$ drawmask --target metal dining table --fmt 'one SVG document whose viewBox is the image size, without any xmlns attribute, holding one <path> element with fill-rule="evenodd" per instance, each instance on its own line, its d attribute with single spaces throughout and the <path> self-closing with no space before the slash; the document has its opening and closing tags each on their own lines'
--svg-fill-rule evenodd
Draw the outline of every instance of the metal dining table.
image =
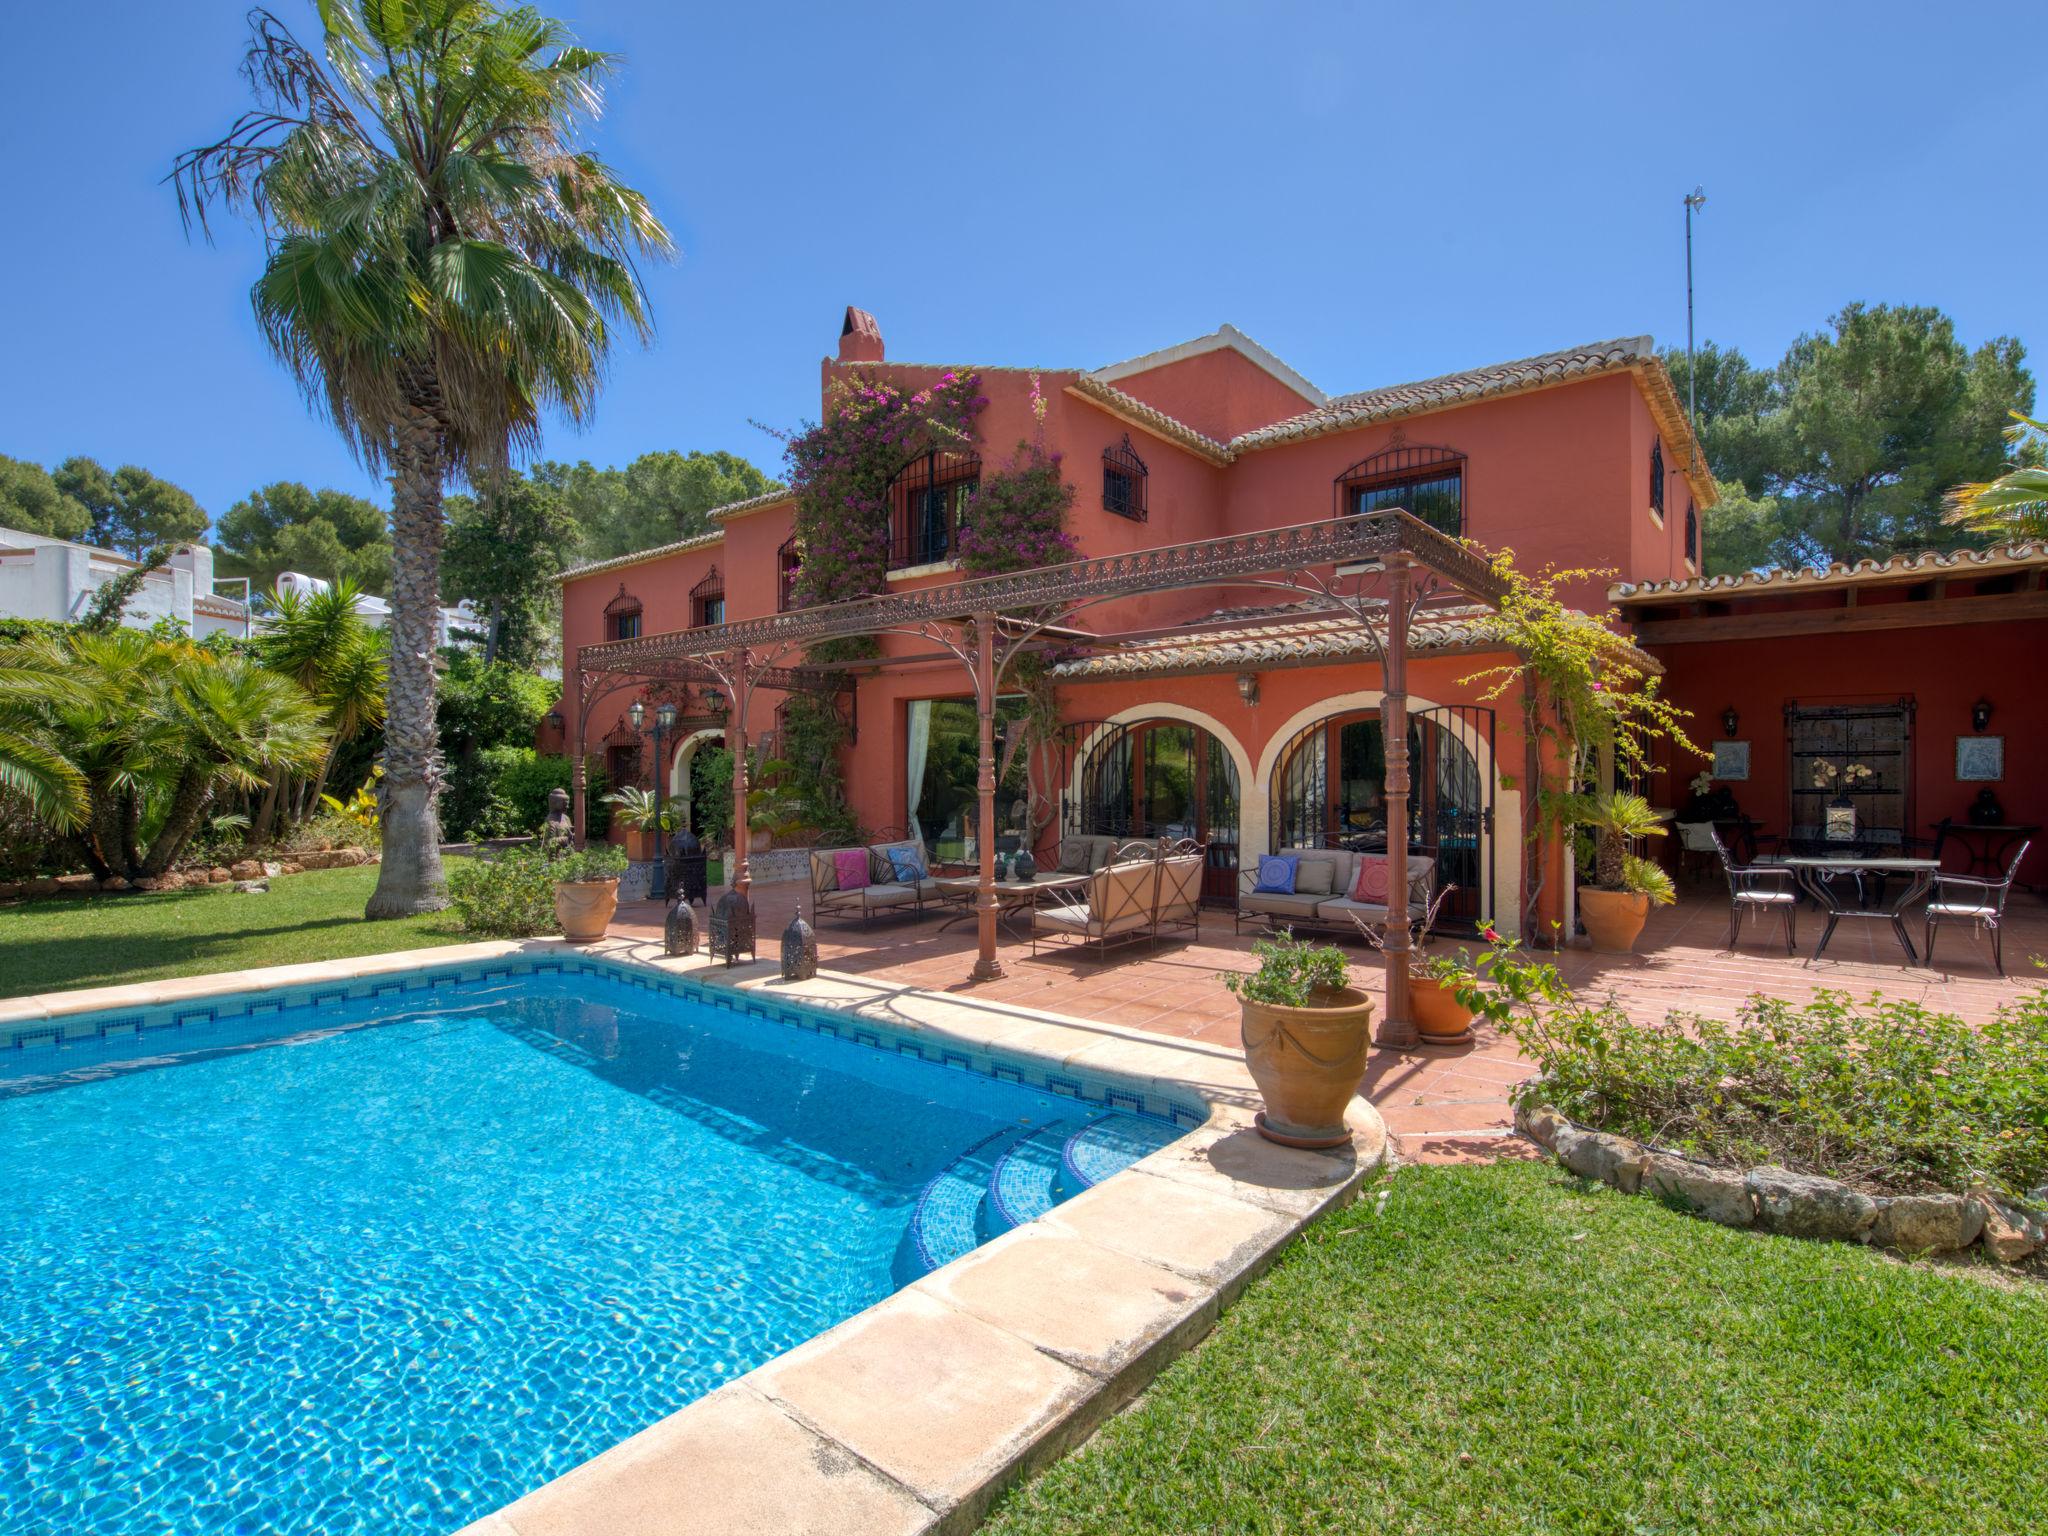
<svg viewBox="0 0 2048 1536">
<path fill-rule="evenodd" d="M 1825 927 L 1810 959 L 1819 959 L 1840 920 L 1846 917 L 1889 922 L 1910 963 L 1920 961 L 1904 922 L 1905 914 L 1927 894 L 1941 865 L 1933 858 L 1850 855 L 1793 855 L 1761 858 L 1758 863 L 1777 863 L 1789 869 L 1802 890 L 1828 914 Z M 1886 899 L 1889 887 L 1895 879 L 1904 883 L 1896 898 Z M 1878 887 L 1876 902 L 1868 900 L 1867 882 Z"/>
</svg>

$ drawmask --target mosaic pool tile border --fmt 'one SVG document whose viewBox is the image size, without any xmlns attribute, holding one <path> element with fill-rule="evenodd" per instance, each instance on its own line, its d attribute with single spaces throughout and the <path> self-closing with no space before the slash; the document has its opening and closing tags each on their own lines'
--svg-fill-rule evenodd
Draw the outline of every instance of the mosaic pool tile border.
<svg viewBox="0 0 2048 1536">
<path fill-rule="evenodd" d="M 688 1000 L 726 1013 L 788 1026 L 882 1052 L 916 1057 L 932 1065 L 1030 1087 L 1102 1109 L 1152 1116 L 1189 1130 L 1205 1124 L 1211 1111 L 1199 1101 L 1172 1096 L 1130 1079 L 1047 1060 L 1025 1051 L 982 1046 L 909 1024 L 900 1025 L 814 1003 L 796 1003 L 600 955 L 511 953 L 502 959 L 385 972 L 342 982 L 307 982 L 259 991 L 230 992 L 149 1006 L 105 1009 L 0 1024 L 0 1079 L 59 1074 L 65 1046 L 92 1040 L 119 1042 L 163 1035 L 170 1050 L 250 1043 L 261 1034 L 246 1026 L 278 1024 L 303 1014 L 306 1028 L 318 1028 L 317 1010 L 341 1002 L 417 997 L 539 976 L 598 978 L 629 989 Z"/>
</svg>

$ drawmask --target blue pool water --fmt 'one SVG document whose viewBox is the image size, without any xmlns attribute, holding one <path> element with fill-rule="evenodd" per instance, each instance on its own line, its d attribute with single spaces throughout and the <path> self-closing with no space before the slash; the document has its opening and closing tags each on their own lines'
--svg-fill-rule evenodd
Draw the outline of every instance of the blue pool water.
<svg viewBox="0 0 2048 1536">
<path fill-rule="evenodd" d="M 105 1536 L 175 1533 L 445 1532 L 468 1522 L 1183 1133 L 1195 1114 L 1081 1079 L 924 1045 L 875 1027 L 577 961 L 426 973 L 368 983 L 97 1020 L 106 1035 L 0 1051 L 0 1531 Z"/>
</svg>

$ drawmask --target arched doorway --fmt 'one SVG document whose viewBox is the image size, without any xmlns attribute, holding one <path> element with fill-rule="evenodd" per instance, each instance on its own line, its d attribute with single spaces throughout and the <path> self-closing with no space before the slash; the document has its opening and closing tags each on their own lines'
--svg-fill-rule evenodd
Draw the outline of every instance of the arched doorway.
<svg viewBox="0 0 2048 1536">
<path fill-rule="evenodd" d="M 724 743 L 723 729 L 707 728 L 691 732 L 678 743 L 671 759 L 667 795 L 679 806 L 678 827 L 698 831 L 701 825 L 701 813 L 693 794 L 693 767 L 700 752 L 722 747 Z"/>
<path fill-rule="evenodd" d="M 1233 906 L 1236 899 L 1241 788 L 1236 763 L 1223 742 L 1201 726 L 1180 719 L 1152 718 L 1119 723 L 1085 722 L 1067 725 L 1068 760 L 1076 764 L 1063 799 L 1062 830 L 1134 838 L 1191 838 L 1206 845 L 1208 854 L 1203 886 L 1204 901 Z"/>
<path fill-rule="evenodd" d="M 1493 834 L 1495 809 L 1492 780 L 1480 770 L 1481 759 L 1492 762 L 1494 711 L 1471 706 L 1440 706 L 1412 712 L 1407 726 L 1411 783 L 1407 826 L 1410 850 L 1436 860 L 1438 883 L 1456 887 L 1439 912 L 1439 921 L 1454 926 L 1494 916 Z M 1300 729 L 1280 751 L 1270 785 L 1272 844 L 1274 848 L 1337 847 L 1383 851 L 1388 841 L 1385 799 L 1385 738 L 1377 708 L 1331 714 Z"/>
</svg>

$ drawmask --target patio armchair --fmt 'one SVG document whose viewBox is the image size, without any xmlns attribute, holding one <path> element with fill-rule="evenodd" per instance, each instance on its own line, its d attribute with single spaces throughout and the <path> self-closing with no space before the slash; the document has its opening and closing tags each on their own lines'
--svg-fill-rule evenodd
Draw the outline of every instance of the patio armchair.
<svg viewBox="0 0 2048 1536">
<path fill-rule="evenodd" d="M 1152 936 L 1158 907 L 1159 882 L 1164 862 L 1154 854 L 1143 859 L 1113 863 L 1094 872 L 1078 898 L 1051 890 L 1049 904 L 1033 910 L 1032 951 L 1036 954 L 1040 941 L 1093 945 L 1102 952 L 1112 943 L 1132 942 Z"/>
<path fill-rule="evenodd" d="M 1980 932 L 1988 932 L 1997 975 L 2004 978 L 2001 925 L 2006 902 L 2016 878 L 2018 868 L 2031 846 L 2031 840 L 2022 840 L 2010 856 L 2002 880 L 1942 873 L 1936 875 L 1925 917 L 1924 952 L 1926 963 L 1931 967 L 1936 927 L 1942 922 L 1969 922 Z"/>
<path fill-rule="evenodd" d="M 1787 954 L 1796 952 L 1796 912 L 1798 901 L 1794 872 L 1782 865 L 1736 864 L 1716 826 L 1705 822 L 1709 839 L 1729 885 L 1731 908 L 1727 949 L 1736 948 L 1740 924 L 1745 912 L 1754 917 L 1777 914 L 1783 921 Z"/>
<path fill-rule="evenodd" d="M 1170 929 L 1191 931 L 1199 939 L 1203 877 L 1207 862 L 1207 849 L 1189 838 L 1161 845 L 1159 860 L 1160 870 L 1153 934 L 1156 938 Z"/>
</svg>

